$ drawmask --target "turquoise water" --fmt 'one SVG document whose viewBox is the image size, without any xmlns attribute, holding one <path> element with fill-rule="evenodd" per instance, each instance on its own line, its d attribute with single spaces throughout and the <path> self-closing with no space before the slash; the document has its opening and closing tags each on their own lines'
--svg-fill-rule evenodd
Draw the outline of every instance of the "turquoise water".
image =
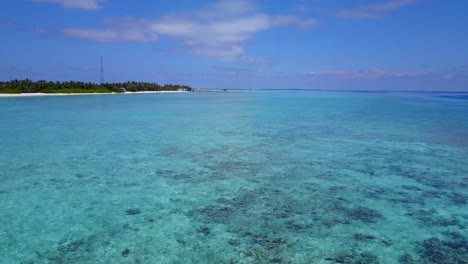
<svg viewBox="0 0 468 264">
<path fill-rule="evenodd" d="M 0 263 L 465 263 L 468 259 L 467 231 L 468 213 L 468 101 L 464 94 L 394 93 L 360 93 L 293 91 L 238 92 L 50 97 L 32 98 L 0 98 Z"/>
</svg>

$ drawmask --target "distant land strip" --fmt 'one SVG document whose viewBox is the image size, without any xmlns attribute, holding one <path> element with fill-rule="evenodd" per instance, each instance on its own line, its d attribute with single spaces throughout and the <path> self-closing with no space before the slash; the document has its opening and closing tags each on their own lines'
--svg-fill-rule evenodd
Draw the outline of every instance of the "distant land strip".
<svg viewBox="0 0 468 264">
<path fill-rule="evenodd" d="M 0 94 L 99 94 L 116 93 L 149 92 L 180 91 L 188 92 L 197 90 L 185 85 L 178 85 L 170 84 L 160 85 L 155 83 L 139 82 L 107 83 L 97 84 L 89 82 L 78 82 L 74 81 L 56 82 L 42 80 L 34 81 L 27 79 L 23 80 L 14 80 L 6 82 L 0 82 Z"/>
</svg>

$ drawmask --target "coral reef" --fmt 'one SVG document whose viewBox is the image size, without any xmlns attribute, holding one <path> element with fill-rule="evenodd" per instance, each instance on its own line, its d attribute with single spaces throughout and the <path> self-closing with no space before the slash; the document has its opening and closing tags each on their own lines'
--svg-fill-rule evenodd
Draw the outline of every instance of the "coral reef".
<svg viewBox="0 0 468 264">
<path fill-rule="evenodd" d="M 466 263 L 468 259 L 468 243 L 465 239 L 447 240 L 441 240 L 434 237 L 423 241 L 418 247 L 417 252 L 420 258 L 423 263 L 446 264 Z"/>
</svg>

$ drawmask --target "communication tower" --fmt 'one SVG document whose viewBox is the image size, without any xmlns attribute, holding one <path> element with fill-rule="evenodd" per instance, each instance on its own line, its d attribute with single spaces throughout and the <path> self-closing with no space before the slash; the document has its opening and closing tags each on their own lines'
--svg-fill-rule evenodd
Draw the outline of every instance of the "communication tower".
<svg viewBox="0 0 468 264">
<path fill-rule="evenodd" d="M 101 55 L 101 59 L 100 74 L 100 83 L 103 84 L 104 82 L 104 69 L 102 56 Z"/>
</svg>

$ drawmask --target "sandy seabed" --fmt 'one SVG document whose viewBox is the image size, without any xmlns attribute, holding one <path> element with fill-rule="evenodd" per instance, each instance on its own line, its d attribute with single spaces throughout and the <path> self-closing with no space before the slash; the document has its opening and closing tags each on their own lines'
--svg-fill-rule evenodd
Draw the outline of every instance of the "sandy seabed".
<svg viewBox="0 0 468 264">
<path fill-rule="evenodd" d="M 0 100 L 0 263 L 43 264 L 149 263 L 168 264 L 176 263 L 297 264 L 449 264 L 467 263 L 468 255 L 468 103 L 460 94 L 443 97 L 436 94 L 397 94 L 294 91 L 246 91 L 231 92 L 137 96 L 30 97 Z"/>
</svg>

